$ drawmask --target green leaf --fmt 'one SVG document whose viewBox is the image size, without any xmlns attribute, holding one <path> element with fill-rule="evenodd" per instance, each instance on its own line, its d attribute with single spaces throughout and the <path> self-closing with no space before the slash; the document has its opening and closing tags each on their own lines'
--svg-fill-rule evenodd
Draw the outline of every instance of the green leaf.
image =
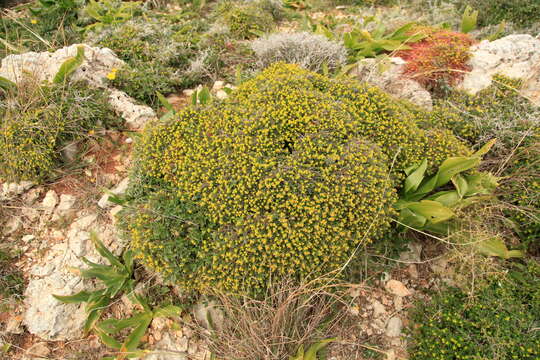
<svg viewBox="0 0 540 360">
<path fill-rule="evenodd" d="M 453 183 L 457 190 L 459 197 L 464 197 L 468 190 L 468 183 L 466 179 L 466 178 L 459 174 L 457 174 L 451 179 Z"/>
<path fill-rule="evenodd" d="M 140 323 L 126 339 L 122 346 L 120 350 L 122 352 L 132 352 L 136 350 L 140 342 L 152 320 L 151 314 L 146 314 L 146 318 L 142 319 Z"/>
<path fill-rule="evenodd" d="M 97 252 L 102 256 L 107 259 L 110 263 L 110 264 L 119 268 L 123 268 L 123 264 L 109 251 L 99 239 L 96 233 L 91 231 L 90 236 L 91 240 L 95 247 Z"/>
<path fill-rule="evenodd" d="M 171 317 L 181 315 L 179 314 L 183 311 L 180 307 L 172 305 L 169 305 L 158 309 L 154 311 L 154 317 Z"/>
<path fill-rule="evenodd" d="M 168 110 L 174 112 L 175 111 L 173 106 L 172 105 L 165 97 L 165 96 L 158 91 L 156 91 L 156 95 L 161 104 Z"/>
<path fill-rule="evenodd" d="M 55 76 L 53 80 L 54 83 L 64 83 L 71 74 L 83 63 L 84 59 L 84 46 L 77 46 L 77 52 L 76 56 L 68 59 L 60 66 L 59 70 Z"/>
<path fill-rule="evenodd" d="M 433 223 L 437 223 L 448 220 L 455 216 L 454 212 L 449 208 L 438 202 L 430 200 L 422 200 L 422 201 L 409 204 L 407 208 L 418 215 L 425 217 L 429 221 Z"/>
<path fill-rule="evenodd" d="M 480 164 L 480 157 L 454 157 L 446 159 L 441 165 L 437 173 L 437 181 L 435 187 L 446 185 L 455 175 L 473 168 Z"/>
<path fill-rule="evenodd" d="M 488 256 L 493 256 L 500 257 L 506 259 L 513 257 L 523 257 L 524 255 L 523 251 L 515 250 L 509 251 L 506 246 L 504 242 L 500 237 L 494 237 L 489 239 L 475 243 L 475 246 L 481 254 Z"/>
<path fill-rule="evenodd" d="M 95 333 L 99 336 L 100 340 L 106 345 L 111 348 L 118 350 L 122 347 L 122 344 L 114 338 L 101 329 L 98 325 L 94 329 Z"/>
<path fill-rule="evenodd" d="M 198 97 L 198 102 L 203 105 L 209 104 L 211 102 L 212 96 L 208 88 L 204 87 L 198 92 L 197 99 Z"/>
<path fill-rule="evenodd" d="M 310 347 L 306 352 L 304 356 L 304 360 L 317 360 L 317 352 L 324 348 L 325 347 L 331 342 L 332 342 L 336 340 L 336 338 L 330 338 L 328 339 L 322 340 L 310 346 Z"/>
<path fill-rule="evenodd" d="M 302 360 L 304 357 L 304 346 L 302 345 L 300 345 L 299 349 L 297 351 L 296 355 L 293 357 L 289 357 L 289 360 Z"/>
<path fill-rule="evenodd" d="M 0 89 L 4 90 L 5 91 L 10 91 L 17 88 L 15 87 L 17 87 L 15 83 L 4 77 L 0 76 Z"/>
<path fill-rule="evenodd" d="M 70 296 L 52 295 L 54 298 L 64 303 L 75 303 L 88 302 L 90 297 L 92 293 L 86 291 L 82 291 L 78 293 Z"/>
<path fill-rule="evenodd" d="M 447 207 L 451 208 L 458 204 L 461 199 L 461 198 L 457 191 L 451 190 L 449 191 L 442 191 L 432 195 L 426 198 L 425 200 L 430 200 L 438 202 Z"/>
<path fill-rule="evenodd" d="M 493 41 L 499 39 L 503 34 L 505 30 L 506 26 L 506 21 L 503 20 L 498 26 L 496 32 L 486 38 L 489 41 Z"/>
<path fill-rule="evenodd" d="M 402 224 L 406 225 L 415 229 L 421 229 L 426 225 L 427 219 L 424 217 L 406 208 L 400 212 L 399 220 Z"/>
<path fill-rule="evenodd" d="M 468 5 L 465 10 L 463 14 L 460 28 L 462 33 L 468 33 L 472 31 L 476 28 L 477 24 L 477 21 L 479 12 Z"/>
<path fill-rule="evenodd" d="M 486 154 L 492 147 L 495 143 L 496 143 L 497 139 L 493 139 L 488 142 L 472 155 L 472 157 L 480 157 Z"/>
<path fill-rule="evenodd" d="M 404 186 L 404 190 L 406 194 L 412 192 L 417 191 L 418 187 L 424 178 L 424 175 L 427 168 L 427 161 L 425 158 L 420 165 L 406 178 Z"/>
</svg>

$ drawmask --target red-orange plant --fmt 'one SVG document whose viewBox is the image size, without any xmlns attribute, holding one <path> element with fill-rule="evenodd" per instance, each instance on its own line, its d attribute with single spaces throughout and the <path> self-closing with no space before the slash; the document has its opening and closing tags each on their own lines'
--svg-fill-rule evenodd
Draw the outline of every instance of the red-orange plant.
<svg viewBox="0 0 540 360">
<path fill-rule="evenodd" d="M 469 50 L 474 41 L 469 35 L 444 29 L 439 29 L 426 26 L 418 26 L 410 31 L 416 33 L 420 32 L 426 35 L 424 39 L 415 43 L 409 44 L 410 49 L 399 51 L 396 55 L 407 61 L 405 70 L 405 74 L 414 77 L 417 81 L 430 90 L 436 90 L 443 84 L 454 84 L 463 77 L 464 72 L 469 70 L 467 63 L 470 57 Z"/>
</svg>

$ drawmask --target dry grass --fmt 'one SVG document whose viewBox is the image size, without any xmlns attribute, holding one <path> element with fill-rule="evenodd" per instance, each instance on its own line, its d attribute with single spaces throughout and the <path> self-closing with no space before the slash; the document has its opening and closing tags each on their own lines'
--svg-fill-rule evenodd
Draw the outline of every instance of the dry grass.
<svg viewBox="0 0 540 360">
<path fill-rule="evenodd" d="M 337 336 L 347 330 L 349 325 L 346 317 L 348 306 L 347 302 L 350 286 L 325 279 L 316 280 L 298 285 L 291 281 L 285 280 L 271 287 L 263 299 L 258 299 L 246 296 L 235 296 L 222 293 L 214 294 L 221 305 L 217 306 L 224 314 L 223 322 L 215 325 L 211 331 L 206 331 L 201 327 L 200 329 L 208 342 L 210 351 L 220 359 L 254 360 L 269 359 L 275 360 L 286 359 L 297 351 L 300 345 L 307 347 L 314 342 Z"/>
</svg>

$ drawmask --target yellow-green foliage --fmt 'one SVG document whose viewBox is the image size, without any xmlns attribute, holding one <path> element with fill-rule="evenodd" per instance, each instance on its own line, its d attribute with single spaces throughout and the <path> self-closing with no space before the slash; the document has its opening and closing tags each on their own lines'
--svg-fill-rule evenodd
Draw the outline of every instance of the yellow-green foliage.
<svg viewBox="0 0 540 360">
<path fill-rule="evenodd" d="M 271 30 L 274 24 L 273 14 L 270 12 L 263 6 L 257 2 L 245 3 L 245 4 L 230 2 L 225 2 L 218 11 L 221 13 L 222 20 L 232 34 L 236 37 L 242 39 L 246 39 L 256 37 L 258 32 L 265 32 Z"/>
<path fill-rule="evenodd" d="M 172 197 L 161 194 L 158 201 L 153 194 L 149 202 L 138 204 L 139 212 L 125 219 L 135 252 L 146 265 L 162 272 L 186 286 L 203 290 L 209 286 L 235 291 L 248 289 L 258 292 L 272 277 L 318 275 L 338 268 L 358 245 L 377 239 L 388 228 L 396 195 L 394 177 L 402 168 L 427 157 L 434 166 L 449 156 L 469 152 L 451 134 L 435 130 L 424 130 L 416 125 L 413 113 L 398 105 L 380 90 L 356 83 L 332 80 L 294 65 L 276 64 L 238 88 L 228 100 L 205 108 L 189 108 L 180 113 L 175 121 L 151 127 L 145 132 L 138 149 L 140 173 L 171 188 Z M 165 224 L 184 223 L 175 225 L 176 234 L 168 234 Z M 181 262 L 176 257 L 175 246 L 186 256 Z M 159 213 L 167 214 L 161 220 Z"/>
<path fill-rule="evenodd" d="M 83 84 L 35 86 L 27 84 L 7 95 L 6 99 L 0 98 L 0 117 L 2 121 L 0 125 L 0 180 L 9 181 L 34 180 L 43 180 L 48 177 L 61 161 L 60 156 L 60 150 L 66 142 L 82 137 L 87 131 L 96 127 L 98 120 L 104 125 L 109 124 L 114 118 L 113 113 L 107 104 L 106 95 L 97 90 L 90 90 Z"/>
</svg>

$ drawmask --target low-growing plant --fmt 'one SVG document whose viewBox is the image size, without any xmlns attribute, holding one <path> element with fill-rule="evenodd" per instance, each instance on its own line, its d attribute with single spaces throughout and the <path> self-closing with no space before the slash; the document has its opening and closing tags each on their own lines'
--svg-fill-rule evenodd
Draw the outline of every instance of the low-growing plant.
<svg viewBox="0 0 540 360">
<path fill-rule="evenodd" d="M 319 275 L 340 267 L 358 246 L 380 237 L 388 229 L 397 186 L 394 180 L 402 176 L 402 170 L 427 158 L 431 160 L 426 173 L 432 174 L 437 165 L 450 156 L 468 156 L 469 150 L 448 132 L 420 127 L 416 116 L 380 90 L 349 80 L 330 79 L 294 65 L 275 64 L 253 79 L 242 84 L 224 101 L 186 109 L 167 122 L 148 127 L 137 149 L 135 181 L 143 190 L 133 192 L 144 195 L 132 199 L 120 220 L 136 254 L 143 264 L 183 287 L 205 292 L 212 288 L 232 291 L 262 293 L 272 278 L 290 275 L 298 279 Z"/>
<path fill-rule="evenodd" d="M 108 105 L 106 94 L 99 90 L 91 89 L 84 83 L 65 83 L 38 85 L 29 80 L 18 84 L 16 89 L 7 93 L 5 99 L 0 99 L 3 105 L 0 109 L 0 114 L 3 120 L 0 126 L 0 178 L 5 181 L 14 181 L 29 180 L 42 181 L 52 178 L 57 168 L 61 167 L 62 163 L 61 150 L 68 142 L 82 140 L 87 136 L 89 131 L 102 127 L 108 127 L 117 125 L 118 119 Z"/>
<path fill-rule="evenodd" d="M 506 20 L 513 23 L 519 27 L 524 28 L 532 25 L 540 21 L 540 5 L 537 1 L 521 0 L 506 1 L 504 0 L 460 0 L 457 2 L 463 8 L 470 6 L 479 11 L 478 21 L 481 26 L 492 25 L 496 25 Z"/>
<path fill-rule="evenodd" d="M 453 85 L 464 76 L 464 72 L 468 70 L 467 62 L 470 56 L 469 48 L 475 42 L 469 35 L 448 30 L 424 26 L 415 26 L 408 29 L 410 35 L 420 33 L 424 35 L 423 39 L 410 45 L 410 48 L 398 51 L 396 55 L 406 60 L 405 74 L 410 76 L 430 90 L 439 91 L 449 85 Z"/>
<path fill-rule="evenodd" d="M 328 71 L 335 71 L 345 64 L 347 57 L 347 51 L 342 44 L 326 39 L 324 36 L 304 32 L 300 33 L 281 33 L 273 34 L 265 38 L 260 38 L 255 40 L 250 44 L 257 57 L 257 68 L 265 68 L 274 62 L 282 62 L 296 64 L 308 70 L 317 72 L 321 72 L 325 69 Z"/>
<path fill-rule="evenodd" d="M 492 194 L 497 185 L 496 178 L 490 173 L 465 173 L 469 170 L 477 168 L 480 164 L 481 156 L 488 152 L 495 141 L 492 141 L 484 146 L 471 156 L 467 157 L 452 157 L 444 160 L 434 175 L 426 178 L 427 161 L 423 160 L 419 165 L 410 167 L 404 170 L 407 175 L 399 201 L 394 205 L 399 212 L 399 223 L 418 230 L 426 230 L 446 235 L 450 232 L 449 222 L 455 215 L 453 208 L 462 208 L 482 199 L 483 196 Z M 432 193 L 437 189 L 446 186 L 449 182 L 453 183 L 455 190 L 445 190 Z"/>
<path fill-rule="evenodd" d="M 22 272 L 18 268 L 13 266 L 13 262 L 17 259 L 17 256 L 3 249 L 0 249 L 0 299 L 6 299 L 15 296 L 19 296 L 23 294 L 25 281 Z"/>
<path fill-rule="evenodd" d="M 91 233 L 91 239 L 98 253 L 109 261 L 109 265 L 94 263 L 83 257 L 83 262 L 88 265 L 89 269 L 79 269 L 80 276 L 84 279 L 99 279 L 105 287 L 91 291 L 82 291 L 76 294 L 67 296 L 52 295 L 58 300 L 64 303 L 86 303 L 86 311 L 88 315 L 83 329 L 86 335 L 91 331 L 96 333 L 104 344 L 117 351 L 119 355 L 103 358 L 108 360 L 138 357 L 147 353 L 137 349 L 152 320 L 158 317 L 169 317 L 179 315 L 182 309 L 173 305 L 168 305 L 160 308 L 152 309 L 143 297 L 135 293 L 135 287 L 133 254 L 131 250 L 125 250 L 121 258 L 116 257 L 104 246 L 95 233 Z M 141 311 L 126 319 L 108 319 L 100 321 L 106 309 L 111 305 L 112 301 L 124 292 L 132 301 L 142 307 Z M 131 333 L 122 341 L 117 340 L 114 336 L 127 329 L 132 329 Z"/>
<path fill-rule="evenodd" d="M 215 15 L 228 29 L 233 36 L 240 39 L 247 39 L 259 36 L 273 28 L 275 21 L 272 13 L 259 2 L 250 2 L 224 1 L 217 7 Z"/>
<path fill-rule="evenodd" d="M 344 34 L 343 40 L 346 48 L 351 52 L 351 56 L 353 60 L 358 60 L 370 57 L 374 57 L 380 54 L 389 53 L 398 51 L 412 49 L 408 44 L 416 43 L 424 39 L 427 35 L 423 33 L 420 29 L 416 28 L 414 23 L 408 23 L 393 31 L 388 31 L 386 26 L 381 20 L 374 17 L 365 17 L 364 22 L 364 28 L 354 28 L 351 32 Z M 370 32 L 365 27 L 372 22 L 376 24 L 375 28 Z"/>
<path fill-rule="evenodd" d="M 409 352 L 411 360 L 446 360 L 450 358 L 471 360 L 482 359 L 504 360 L 509 359 L 532 360 L 540 357 L 540 333 L 538 329 L 540 318 L 540 265 L 534 260 L 530 260 L 525 264 L 511 263 L 508 275 L 502 278 L 493 279 L 490 283 L 475 292 L 474 296 L 468 296 L 461 289 L 449 288 L 435 295 L 431 303 L 421 302 L 413 312 L 412 345 Z"/>
<path fill-rule="evenodd" d="M 115 25 L 123 23 L 129 20 L 138 13 L 140 12 L 140 2 L 136 1 L 124 2 L 126 1 L 108 0 L 89 0 L 89 2 L 84 9 L 85 14 L 91 17 L 95 22 L 87 26 L 86 31 L 97 27 L 97 28 L 109 25 Z"/>
</svg>

